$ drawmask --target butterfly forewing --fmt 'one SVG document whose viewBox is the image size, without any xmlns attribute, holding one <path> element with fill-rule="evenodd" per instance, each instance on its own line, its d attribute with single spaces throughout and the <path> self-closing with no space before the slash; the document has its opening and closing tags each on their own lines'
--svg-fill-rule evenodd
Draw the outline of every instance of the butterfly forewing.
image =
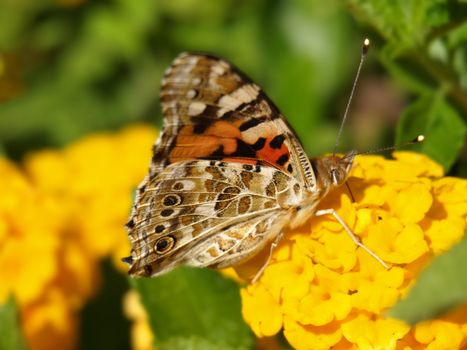
<svg viewBox="0 0 467 350">
<path fill-rule="evenodd" d="M 208 55 L 184 53 L 175 59 L 164 75 L 160 96 L 164 119 L 162 134 L 154 148 L 153 162 L 151 176 L 159 172 L 164 166 L 176 162 L 191 159 L 218 159 L 251 164 L 263 164 L 275 167 L 289 174 L 310 188 L 315 185 L 314 174 L 307 157 L 296 135 L 278 110 L 261 89 L 236 68 L 222 59 Z"/>
</svg>

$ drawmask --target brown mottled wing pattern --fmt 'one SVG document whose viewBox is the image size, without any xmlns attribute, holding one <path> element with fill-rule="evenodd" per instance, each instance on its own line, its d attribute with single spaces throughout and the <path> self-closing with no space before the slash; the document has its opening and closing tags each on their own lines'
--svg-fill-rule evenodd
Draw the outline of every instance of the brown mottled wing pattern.
<svg viewBox="0 0 467 350">
<path fill-rule="evenodd" d="M 291 213 L 288 209 L 298 205 L 301 201 L 303 189 L 293 177 L 273 167 L 212 160 L 196 160 L 171 163 L 146 182 L 144 190 L 140 192 L 130 220 L 127 225 L 132 246 L 131 257 L 125 259 L 130 265 L 130 274 L 138 276 L 153 276 L 169 271 L 180 264 L 202 267 L 222 267 L 231 266 L 245 258 L 250 257 L 274 239 L 289 220 Z"/>
<path fill-rule="evenodd" d="M 168 164 L 191 159 L 222 159 L 234 162 L 269 165 L 277 168 L 292 176 L 307 187 L 315 187 L 315 177 L 308 159 L 297 137 L 279 111 L 261 89 L 236 68 L 222 59 L 212 56 L 200 54 L 183 53 L 175 59 L 164 75 L 160 96 L 164 119 L 162 132 L 154 148 L 153 159 L 149 178 L 154 177 Z"/>
</svg>

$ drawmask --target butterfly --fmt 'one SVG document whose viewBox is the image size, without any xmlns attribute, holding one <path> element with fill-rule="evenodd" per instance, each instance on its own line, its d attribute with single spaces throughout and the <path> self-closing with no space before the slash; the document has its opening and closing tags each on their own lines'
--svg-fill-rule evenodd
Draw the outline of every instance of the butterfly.
<svg viewBox="0 0 467 350">
<path fill-rule="evenodd" d="M 168 272 L 180 265 L 199 267 L 226 268 L 245 262 L 269 245 L 270 255 L 281 239 L 284 229 L 298 227 L 315 215 L 334 215 L 356 243 L 378 259 L 380 259 L 357 239 L 333 209 L 317 211 L 317 205 L 325 195 L 345 182 L 351 169 L 356 152 L 352 151 L 342 156 L 334 155 L 312 158 L 308 158 L 297 135 L 284 117 L 263 90 L 238 69 L 223 59 L 206 54 L 182 53 L 173 62 L 164 75 L 160 94 L 163 116 L 163 127 L 154 147 L 149 172 L 138 188 L 130 219 L 126 225 L 131 243 L 131 256 L 121 259 L 130 265 L 129 272 L 130 276 L 155 276 Z M 257 280 L 268 263 L 268 259 L 253 280 Z"/>
</svg>

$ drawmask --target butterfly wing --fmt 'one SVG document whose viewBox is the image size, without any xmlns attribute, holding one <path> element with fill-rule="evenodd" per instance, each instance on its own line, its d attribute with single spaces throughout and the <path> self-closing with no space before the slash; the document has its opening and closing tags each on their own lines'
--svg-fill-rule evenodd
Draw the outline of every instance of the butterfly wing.
<svg viewBox="0 0 467 350">
<path fill-rule="evenodd" d="M 124 260 L 130 264 L 130 275 L 153 276 L 170 270 L 178 265 L 227 267 L 249 258 L 271 241 L 288 222 L 295 207 L 299 205 L 304 188 L 316 186 L 314 173 L 307 157 L 297 137 L 278 110 L 259 87 L 226 61 L 212 56 L 197 54 L 183 54 L 176 58 L 165 74 L 160 91 L 164 122 L 160 137 L 155 145 L 149 174 L 140 186 L 130 220 L 127 225 L 132 246 L 131 256 Z"/>
<path fill-rule="evenodd" d="M 168 271 L 181 264 L 202 267 L 224 267 L 233 265 L 252 256 L 279 234 L 292 213 L 289 209 L 299 204 L 302 199 L 302 188 L 293 177 L 273 167 L 220 161 L 196 160 L 178 162 L 169 165 L 147 182 L 143 192 L 141 192 L 128 224 L 130 240 L 132 244 L 131 257 L 125 259 L 130 265 L 130 274 L 140 276 L 154 276 Z"/>
<path fill-rule="evenodd" d="M 292 176 L 307 187 L 315 187 L 315 175 L 308 159 L 298 138 L 279 111 L 261 89 L 236 68 L 222 59 L 210 55 L 184 53 L 177 57 L 164 75 L 160 96 L 164 119 L 163 129 L 154 149 L 150 178 L 156 175 L 169 164 L 190 159 L 218 159 L 251 164 L 264 164 L 275 167 Z"/>
</svg>

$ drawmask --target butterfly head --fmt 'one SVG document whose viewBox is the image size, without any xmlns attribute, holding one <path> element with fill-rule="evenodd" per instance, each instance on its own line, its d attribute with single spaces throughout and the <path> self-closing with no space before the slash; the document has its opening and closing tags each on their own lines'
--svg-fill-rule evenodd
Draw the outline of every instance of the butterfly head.
<svg viewBox="0 0 467 350">
<path fill-rule="evenodd" d="M 337 187 L 345 183 L 352 167 L 354 158 L 357 153 L 356 151 L 351 151 L 343 156 L 333 155 L 323 157 L 315 158 L 311 160 L 314 168 L 318 187 L 324 194 L 333 188 Z"/>
</svg>

